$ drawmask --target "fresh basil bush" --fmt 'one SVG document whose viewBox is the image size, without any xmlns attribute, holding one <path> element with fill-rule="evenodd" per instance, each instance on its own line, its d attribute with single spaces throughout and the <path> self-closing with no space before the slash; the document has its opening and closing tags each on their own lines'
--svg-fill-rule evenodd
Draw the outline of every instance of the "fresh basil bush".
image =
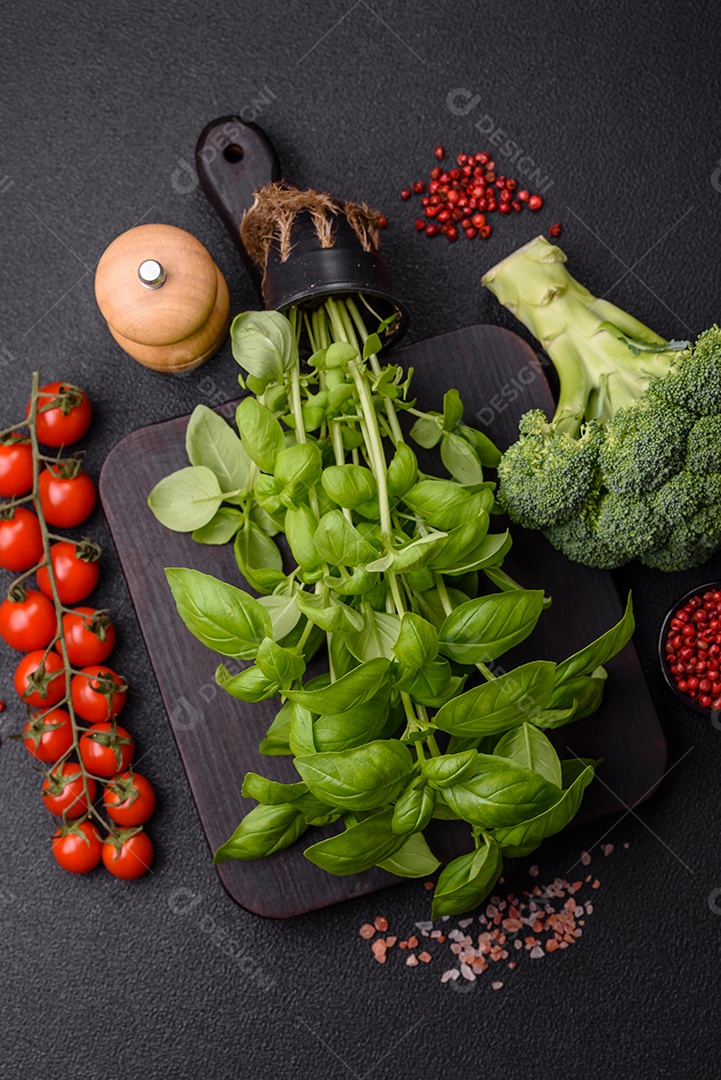
<svg viewBox="0 0 721 1080">
<path fill-rule="evenodd" d="M 279 709 L 259 749 L 267 756 L 292 756 L 295 768 L 282 782 L 249 772 L 242 794 L 258 802 L 215 856 L 215 861 L 264 858 L 287 848 L 311 826 L 335 824 L 335 831 L 307 847 L 305 857 L 326 871 L 346 876 L 379 866 L 395 876 L 426 877 L 440 865 L 422 833 L 432 820 L 461 820 L 469 825 L 475 848 L 444 866 L 434 893 L 433 917 L 470 910 L 486 897 L 501 873 L 503 856 L 528 852 L 571 821 L 594 774 L 594 762 L 561 759 L 544 731 L 594 713 L 601 703 L 608 663 L 628 642 L 634 627 L 630 602 L 619 624 L 560 664 L 541 659 L 494 671 L 497 660 L 532 634 L 549 600 L 541 590 L 520 588 L 500 567 L 512 541 L 507 531 L 493 530 L 494 485 L 485 474 L 501 457 L 486 435 L 465 423 L 461 396 L 451 388 L 438 412 L 422 412 L 410 396 L 411 373 L 377 359 L 389 321 L 368 334 L 364 301 L 329 299 L 309 313 L 249 312 L 231 324 L 232 347 L 247 394 L 236 411 L 237 431 L 204 404 L 194 410 L 185 435 L 189 465 L 160 481 L 149 495 L 149 506 L 161 524 L 207 544 L 232 544 L 239 572 L 254 593 L 188 568 L 165 571 L 180 616 L 188 630 L 220 658 L 216 680 L 232 696 L 247 703 L 280 696 Z M 437 454 L 440 477 L 423 472 L 411 443 Z M 325 642 L 325 669 L 308 666 Z M 398 419 L 410 409 L 413 422 L 402 427 Z"/>
</svg>

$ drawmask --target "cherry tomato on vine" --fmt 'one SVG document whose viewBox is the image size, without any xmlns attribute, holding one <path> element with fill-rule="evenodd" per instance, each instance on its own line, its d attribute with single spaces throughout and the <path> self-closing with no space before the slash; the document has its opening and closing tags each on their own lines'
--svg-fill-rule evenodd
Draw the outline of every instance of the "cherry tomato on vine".
<svg viewBox="0 0 721 1080">
<path fill-rule="evenodd" d="M 65 695 L 65 680 L 63 660 L 54 650 L 47 653 L 43 650 L 35 650 L 24 657 L 19 663 L 15 671 L 14 682 L 16 691 L 25 703 L 35 708 L 50 708 L 58 703 Z"/>
<path fill-rule="evenodd" d="M 10 596 L 0 604 L 0 636 L 12 648 L 22 652 L 29 652 L 40 649 L 45 649 L 55 637 L 57 629 L 57 620 L 53 604 L 45 595 L 36 590 L 26 590 L 18 587 L 17 600 Z"/>
<path fill-rule="evenodd" d="M 132 827 L 140 825 L 147 821 L 154 811 L 156 802 L 154 790 L 146 778 L 130 770 L 115 777 L 105 789 L 103 796 L 104 807 L 111 820 L 124 827 Z"/>
<path fill-rule="evenodd" d="M 88 772 L 104 778 L 112 778 L 117 774 L 127 770 L 132 760 L 134 752 L 134 742 L 128 731 L 113 722 L 95 723 L 81 735 L 80 742 L 80 756 Z"/>
<path fill-rule="evenodd" d="M 39 492 L 41 506 L 46 522 L 53 526 L 63 528 L 72 528 L 79 525 L 87 519 L 94 508 L 97 496 L 95 484 L 86 472 L 81 469 L 74 475 L 61 475 L 65 471 L 53 465 L 44 469 L 39 478 Z"/>
<path fill-rule="evenodd" d="M 102 857 L 105 868 L 115 877 L 126 880 L 134 880 L 144 875 L 151 866 L 153 855 L 153 848 L 151 840 L 144 831 L 133 832 L 121 831 L 117 837 L 108 836 L 103 844 Z"/>
<path fill-rule="evenodd" d="M 73 613 L 62 616 L 63 628 L 69 660 L 74 667 L 82 667 L 102 663 L 111 653 L 114 647 L 116 638 L 115 629 L 108 617 L 102 612 L 86 606 L 76 608 Z M 0 633 L 2 633 L 2 609 L 0 605 Z M 56 646 L 59 652 L 59 642 Z"/>
<path fill-rule="evenodd" d="M 81 816 L 89 811 L 96 795 L 96 782 L 89 776 L 87 780 L 89 802 L 86 796 L 83 776 L 79 764 L 71 762 L 65 762 L 60 766 L 55 767 L 42 783 L 42 800 L 48 810 L 59 817 L 73 818 Z"/>
<path fill-rule="evenodd" d="M 98 564 L 99 550 L 96 545 L 85 542 L 77 544 L 67 541 L 62 541 L 52 545 L 50 551 L 52 563 L 60 600 L 64 604 L 74 604 L 86 598 L 93 590 L 97 584 L 100 572 Z M 38 587 L 47 597 L 52 598 L 52 592 L 49 573 L 45 566 L 37 571 L 36 579 Z"/>
<path fill-rule="evenodd" d="M 92 418 L 92 410 L 86 394 L 78 388 L 66 383 L 53 382 L 40 387 L 36 427 L 39 441 L 45 445 L 56 448 L 69 445 L 82 437 L 88 429 Z M 30 415 L 31 408 L 29 402 L 26 411 L 26 417 Z"/>
<path fill-rule="evenodd" d="M 83 874 L 88 872 L 98 865 L 102 854 L 103 843 L 96 827 L 89 820 L 79 823 L 67 823 L 57 830 L 52 841 L 53 856 L 62 868 L 72 873 Z"/>
<path fill-rule="evenodd" d="M 73 730 L 68 712 L 62 709 L 53 709 L 42 713 L 34 713 L 23 728 L 23 741 L 30 754 L 38 760 L 48 764 L 54 764 L 73 746 Z"/>
<path fill-rule="evenodd" d="M 8 516 L 0 519 L 0 567 L 9 571 L 24 572 L 39 563 L 43 557 L 43 544 L 41 530 L 37 515 L 23 507 L 15 507 Z"/>
<path fill-rule="evenodd" d="M 29 440 L 17 433 L 13 433 L 7 441 L 0 444 L 0 498 L 10 498 L 23 496 L 32 490 L 34 478 L 32 448 Z"/>
<path fill-rule="evenodd" d="M 108 720 L 118 715 L 124 707 L 127 695 L 127 689 L 121 677 L 109 667 L 102 665 L 90 665 L 81 669 L 81 673 L 72 677 L 71 692 L 73 707 L 78 715 L 88 722 L 95 723 Z"/>
</svg>

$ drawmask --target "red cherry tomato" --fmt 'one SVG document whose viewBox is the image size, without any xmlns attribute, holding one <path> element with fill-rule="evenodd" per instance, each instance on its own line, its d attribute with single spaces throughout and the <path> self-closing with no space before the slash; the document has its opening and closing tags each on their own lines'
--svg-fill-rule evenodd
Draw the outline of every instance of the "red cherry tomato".
<svg viewBox="0 0 721 1080">
<path fill-rule="evenodd" d="M 80 439 L 87 431 L 92 418 L 90 402 L 83 391 L 67 383 L 53 382 L 40 388 L 36 426 L 39 441 L 45 445 L 55 448 L 68 445 Z M 27 404 L 26 417 L 30 415 L 30 403 Z"/>
<path fill-rule="evenodd" d="M 112 778 L 118 773 L 126 771 L 131 763 L 134 752 L 134 743 L 128 731 L 122 727 L 113 723 L 105 722 L 94 724 L 82 734 L 80 741 L 80 756 L 88 772 L 104 778 Z"/>
<path fill-rule="evenodd" d="M 94 800 L 96 792 L 96 783 L 90 776 L 87 781 L 89 801 L 86 795 L 82 771 L 77 763 L 66 762 L 52 770 L 50 776 L 45 778 L 42 785 L 42 799 L 47 809 L 58 817 L 75 818 L 87 813 Z"/>
<path fill-rule="evenodd" d="M 125 836 L 122 830 L 117 839 L 108 836 L 103 845 L 102 856 L 104 867 L 115 877 L 126 880 L 134 880 L 144 875 L 150 868 L 153 856 L 153 848 L 152 843 L 146 833 L 142 830 L 129 836 Z"/>
<path fill-rule="evenodd" d="M 111 784 L 106 787 L 103 796 L 104 807 L 111 820 L 124 827 L 133 827 L 143 824 L 153 813 L 156 802 L 154 790 L 146 778 L 132 771 L 127 771 L 115 777 Z"/>
<path fill-rule="evenodd" d="M 99 578 L 98 549 L 86 543 L 78 545 L 65 540 L 52 545 L 50 551 L 52 563 L 60 600 L 64 604 L 74 604 L 86 598 L 96 586 Z M 50 579 L 47 568 L 43 567 L 37 573 L 36 578 L 38 587 L 47 597 L 52 598 Z"/>
<path fill-rule="evenodd" d="M 35 708 L 50 708 L 58 703 L 65 695 L 65 679 L 63 662 L 60 656 L 52 650 L 46 654 L 43 650 L 35 650 L 22 658 L 15 671 L 14 682 L 16 691 L 25 703 Z M 28 690 L 28 683 L 32 676 L 36 676 L 37 688 Z"/>
<path fill-rule="evenodd" d="M 38 760 L 48 764 L 54 764 L 73 746 L 73 733 L 69 713 L 62 709 L 53 709 L 42 713 L 35 713 L 25 725 L 23 732 L 23 741 L 30 754 Z"/>
<path fill-rule="evenodd" d="M 111 719 L 120 713 L 125 704 L 128 689 L 116 689 L 125 685 L 121 677 L 110 668 L 103 665 L 91 665 L 81 669 L 81 673 L 72 677 L 71 692 L 73 707 L 78 715 L 88 722 L 95 723 Z"/>
<path fill-rule="evenodd" d="M 56 831 L 52 843 L 53 856 L 62 868 L 72 873 L 83 874 L 88 872 L 98 865 L 101 857 L 103 844 L 97 829 L 91 822 L 85 821 L 78 824 L 65 825 Z"/>
<path fill-rule="evenodd" d="M 23 496 L 32 490 L 34 477 L 32 449 L 29 440 L 16 433 L 11 435 L 9 441 L 0 445 L 0 498 L 10 498 Z"/>
<path fill-rule="evenodd" d="M 47 523 L 60 528 L 72 528 L 79 525 L 87 519 L 94 508 L 97 495 L 95 485 L 87 473 L 81 470 L 74 476 L 66 478 L 59 475 L 54 466 L 44 469 L 40 475 L 39 488 L 41 507 Z"/>
<path fill-rule="evenodd" d="M 114 626 L 105 614 L 90 607 L 77 607 L 72 614 L 63 615 L 63 627 L 69 660 L 74 667 L 82 667 L 102 663 L 111 653 L 114 647 L 116 638 Z M 2 633 L 2 609 L 0 605 L 0 633 Z M 56 646 L 59 652 L 59 642 Z"/>
<path fill-rule="evenodd" d="M 43 559 L 43 544 L 39 521 L 35 514 L 23 507 L 16 507 L 8 517 L 0 519 L 0 567 L 13 572 L 22 572 L 31 568 Z"/>
<path fill-rule="evenodd" d="M 14 600 L 9 596 L 0 605 L 0 635 L 10 647 L 23 653 L 45 648 L 54 639 L 57 629 L 57 620 L 53 604 L 45 595 L 36 590 L 28 590 L 22 599 Z"/>
</svg>

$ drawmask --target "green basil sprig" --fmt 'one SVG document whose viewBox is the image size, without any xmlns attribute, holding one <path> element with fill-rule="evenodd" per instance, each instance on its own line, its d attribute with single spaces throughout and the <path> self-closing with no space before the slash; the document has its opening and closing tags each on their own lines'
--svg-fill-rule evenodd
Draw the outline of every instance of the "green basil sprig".
<svg viewBox="0 0 721 1080">
<path fill-rule="evenodd" d="M 494 526 L 495 486 L 488 474 L 501 455 L 484 434 L 465 423 L 461 396 L 449 388 L 438 411 L 423 412 L 409 394 L 412 373 L 378 359 L 388 320 L 369 333 L 370 310 L 363 299 L 327 299 L 310 311 L 252 312 L 236 317 L 230 332 L 241 385 L 249 391 L 236 410 L 236 430 L 206 405 L 196 407 L 185 434 L 189 465 L 158 482 L 148 501 L 159 522 L 204 544 L 232 543 L 238 570 L 258 599 L 245 590 L 193 570 L 169 568 L 166 575 L 180 616 L 191 633 L 223 658 L 215 677 L 226 692 L 244 703 L 276 698 L 279 705 L 260 748 L 263 755 L 293 757 L 299 781 L 287 784 L 249 772 L 242 793 L 258 803 L 216 854 L 216 861 L 259 858 L 281 851 L 313 826 L 336 823 L 339 832 L 307 847 L 305 857 L 328 872 L 352 875 L 376 865 L 397 876 L 428 876 L 439 867 L 423 832 L 432 819 L 466 821 L 475 847 L 444 867 L 435 890 L 433 916 L 464 912 L 484 899 L 501 873 L 503 855 L 526 854 L 572 819 L 598 762 L 561 761 L 544 731 L 591 714 L 600 706 L 608 663 L 634 631 L 630 604 L 619 624 L 560 664 L 541 658 L 507 671 L 494 665 L 505 653 L 531 635 L 550 600 L 540 589 L 524 589 L 501 569 L 512 537 Z M 422 471 L 411 443 L 438 453 L 439 476 Z M 308 674 L 308 665 L 324 643 L 325 670 Z"/>
</svg>

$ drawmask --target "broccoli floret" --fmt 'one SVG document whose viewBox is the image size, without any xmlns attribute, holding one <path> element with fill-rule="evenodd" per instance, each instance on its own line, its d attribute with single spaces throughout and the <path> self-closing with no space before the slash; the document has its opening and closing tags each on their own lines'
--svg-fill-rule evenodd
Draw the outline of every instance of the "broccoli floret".
<svg viewBox="0 0 721 1080">
<path fill-rule="evenodd" d="M 644 555 L 641 560 L 647 566 L 666 571 L 680 571 L 695 568 L 706 562 L 718 548 L 721 535 L 721 507 L 717 505 L 704 507 L 693 518 L 684 521 L 674 529 L 669 540 L 662 548 Z"/>
<path fill-rule="evenodd" d="M 700 476 L 718 473 L 721 469 L 721 415 L 710 415 L 699 418 L 691 429 L 688 440 L 686 466 L 688 470 Z"/>
<path fill-rule="evenodd" d="M 621 557 L 619 565 L 663 544 L 671 531 L 671 525 L 661 516 L 654 513 L 653 496 L 647 495 L 636 498 L 609 492 L 601 498 L 596 519 L 596 531 L 599 539 L 608 549 Z"/>
<path fill-rule="evenodd" d="M 504 454 L 498 467 L 499 488 L 498 499 L 500 506 L 507 511 L 512 521 L 530 528 L 542 528 L 568 520 L 580 510 L 588 498 L 595 473 L 601 437 L 596 425 L 588 424 L 579 438 L 573 438 L 565 432 L 557 432 L 541 410 L 533 410 L 522 417 L 519 426 L 520 439 Z"/>
<path fill-rule="evenodd" d="M 668 341 L 604 299 L 596 299 L 566 271 L 564 252 L 539 236 L 487 273 L 482 282 L 533 332 L 547 352 L 559 376 L 559 398 L 554 416 L 548 422 L 536 411 L 522 420 L 519 439 L 505 454 L 499 468 L 500 498 L 514 521 L 543 530 L 552 543 L 574 559 L 598 567 L 618 566 L 635 557 L 668 570 L 696 566 L 721 545 L 721 329 L 714 325 L 693 344 Z"/>
<path fill-rule="evenodd" d="M 688 434 L 695 418 L 683 409 L 671 407 L 667 402 L 661 404 L 649 402 L 644 394 L 633 407 L 622 409 L 609 420 L 599 459 L 608 489 L 620 495 L 640 496 L 659 487 L 668 479 L 684 467 Z"/>
<path fill-rule="evenodd" d="M 693 349 L 688 348 L 678 354 L 667 377 L 654 384 L 651 390 L 653 397 L 667 401 L 699 416 L 721 415 L 721 329 L 715 325 L 700 335 Z"/>
</svg>

